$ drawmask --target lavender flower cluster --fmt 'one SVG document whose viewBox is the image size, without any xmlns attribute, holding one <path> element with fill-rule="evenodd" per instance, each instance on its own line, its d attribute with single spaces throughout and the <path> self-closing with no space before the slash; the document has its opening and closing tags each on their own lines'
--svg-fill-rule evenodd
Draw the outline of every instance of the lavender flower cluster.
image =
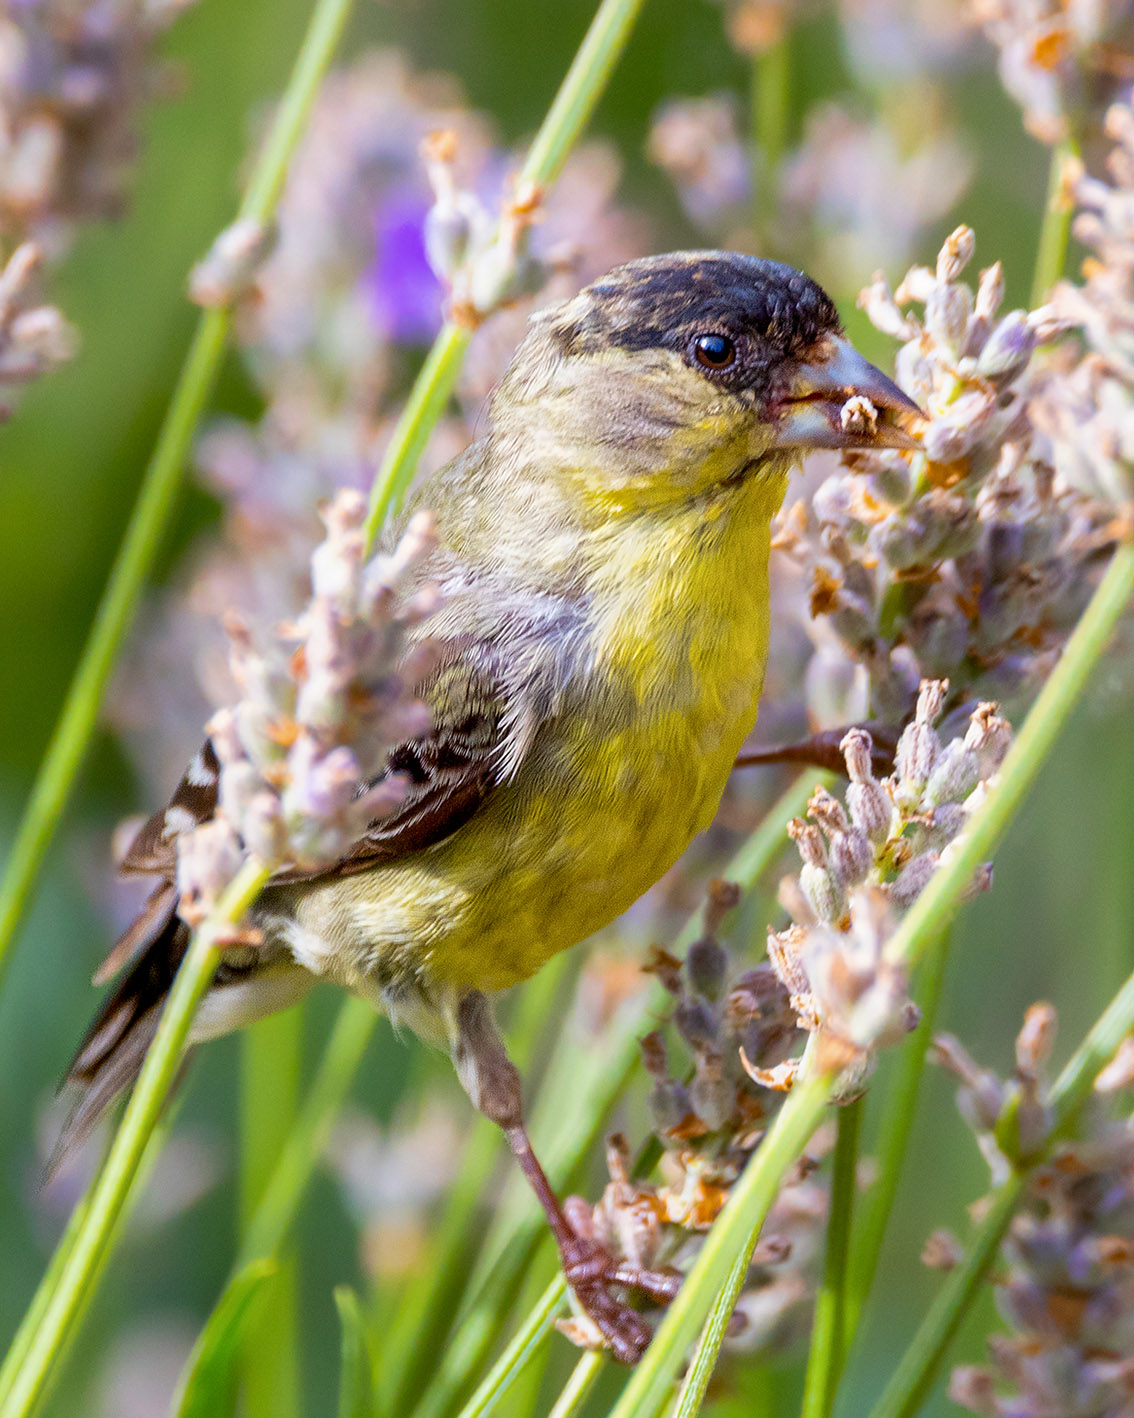
<svg viewBox="0 0 1134 1418">
<path fill-rule="evenodd" d="M 0 418 L 9 416 L 20 388 L 74 356 L 78 336 L 56 307 L 44 301 L 40 281 L 43 263 L 56 261 L 66 251 L 77 223 L 117 215 L 124 202 L 137 146 L 137 121 L 142 105 L 165 88 L 166 70 L 153 58 L 156 41 L 191 0 L 158 0 L 144 5 L 132 0 L 105 0 L 80 5 L 68 0 L 41 0 L 6 6 L 0 18 L 0 261 Z"/>
<path fill-rule="evenodd" d="M 1034 404 L 1052 382 L 1034 352 L 1066 326 L 1051 308 L 1002 314 L 1003 280 L 999 262 L 983 272 L 976 290 L 960 279 L 974 252 L 973 233 L 962 226 L 943 245 L 934 270 L 915 266 L 894 293 L 880 274 L 860 299 L 877 328 L 903 341 L 896 363 L 898 380 L 927 413 L 921 456 L 884 452 L 855 455 L 818 487 L 809 505 L 799 501 L 785 513 L 777 544 L 800 568 L 808 585 L 809 616 L 802 627 L 816 647 L 807 675 L 808 709 L 819 723 L 846 723 L 875 713 L 891 724 L 904 721 L 923 677 L 949 678 L 955 707 L 983 697 L 1017 701 L 1043 680 L 1088 598 L 1116 536 L 1112 506 L 1069 485 L 1052 467 L 1049 441 L 1034 427 Z M 923 305 L 921 319 L 907 308 L 912 301 Z"/>
<path fill-rule="evenodd" d="M 1129 0 L 1101 0 L 1091 4 L 1037 3 L 1033 0 L 979 0 L 973 6 L 974 17 L 999 51 L 999 73 L 1003 85 L 1022 107 L 1027 131 L 1049 145 L 1069 136 L 1097 132 L 1101 114 L 1129 79 L 1130 66 L 1134 58 L 1134 9 Z"/>
<path fill-rule="evenodd" d="M 988 1418 L 1121 1418 L 1134 1404 L 1134 1122 L 1129 1111 L 1129 1093 L 1134 1083 L 1134 1039 L 1129 1041 L 1097 1080 L 1094 1094 L 1077 1119 L 1074 1140 L 1060 1143 L 1030 1177 L 1025 1199 L 1002 1244 L 1003 1272 L 996 1287 L 997 1305 L 1011 1332 L 989 1336 L 990 1365 L 955 1368 L 949 1396 L 963 1407 Z M 1041 1156 L 1051 1143 L 1052 1111 L 1044 1072 L 1057 1022 L 1051 1005 L 1034 1005 L 1028 1012 L 1016 1045 L 1016 1071 L 1009 1082 L 978 1066 L 954 1038 L 937 1041 L 937 1058 L 960 1081 L 959 1106 L 993 1166 L 994 1178 L 1006 1174 L 1011 1159 Z M 932 1254 L 947 1265 L 955 1263 L 959 1248 L 947 1237 L 933 1244 Z"/>
<path fill-rule="evenodd" d="M 401 803 L 409 783 L 399 774 L 381 774 L 389 751 L 398 743 L 426 732 L 427 712 L 411 691 L 432 666 L 435 648 L 427 635 L 412 636 L 414 628 L 438 606 L 431 587 L 408 593 L 413 574 L 433 540 L 427 513 L 414 517 L 391 554 L 365 558 L 365 503 L 358 493 L 346 489 L 322 512 L 328 534 L 311 558 L 312 598 L 302 617 L 265 650 L 236 618 L 229 618 L 233 675 L 242 693 L 238 702 L 215 713 L 207 728 L 221 768 L 216 816 L 178 837 L 178 878 L 182 915 L 193 924 L 200 920 L 249 854 L 264 866 L 316 866 L 344 855 L 372 821 L 391 812 Z"/>
<path fill-rule="evenodd" d="M 652 1081 L 650 1105 L 655 1134 L 663 1149 L 660 1183 L 632 1180 L 622 1140 L 610 1149 L 611 1182 L 593 1210 L 575 1201 L 573 1220 L 618 1259 L 649 1268 L 687 1259 L 715 1218 L 799 1072 L 806 1040 L 817 1067 L 839 1070 L 838 1097 L 847 1102 L 863 1091 L 879 1048 L 900 1040 L 918 1023 L 901 962 L 890 959 L 885 949 L 899 915 L 913 903 L 987 790 L 1010 744 L 1010 727 L 990 703 L 976 708 L 963 735 L 943 742 L 935 728 L 949 687 L 940 681 L 921 686 L 915 716 L 898 741 L 893 774 L 879 780 L 873 772 L 870 737 L 862 728 L 849 731 L 842 745 L 850 780 L 845 803 L 822 787 L 812 796 L 807 817 L 789 825 L 803 862 L 800 874 L 781 883 L 781 899 L 793 917 L 793 925 L 769 935 L 768 960 L 730 981 L 729 955 L 719 939 L 724 917 L 739 903 L 739 889 L 725 881 L 712 883 L 705 909 L 704 931 L 682 961 L 656 947 L 650 967 L 674 1000 L 669 1020 L 680 1052 L 676 1060 L 659 1030 L 642 1040 L 643 1063 Z M 811 1176 L 820 1154 L 813 1152 L 781 1190 L 738 1309 L 754 1325 L 746 1344 L 770 1344 L 795 1334 L 813 1289 L 813 1264 L 826 1211 L 824 1187 Z M 592 1347 L 600 1339 L 583 1320 L 572 1319 L 565 1329 L 575 1341 Z M 972 885 L 978 891 L 990 881 L 986 868 Z"/>
<path fill-rule="evenodd" d="M 725 916 L 739 903 L 739 889 L 729 882 L 713 881 L 707 894 L 703 932 L 682 961 L 656 947 L 649 967 L 672 997 L 670 1044 L 659 1029 L 642 1039 L 642 1059 L 652 1080 L 649 1105 L 656 1137 L 662 1147 L 659 1181 L 634 1178 L 626 1139 L 614 1136 L 608 1146 L 609 1184 L 593 1209 L 579 1198 L 568 1199 L 569 1215 L 579 1231 L 594 1238 L 615 1258 L 648 1268 L 687 1262 L 724 1205 L 747 1160 L 780 1105 L 780 1096 L 755 1085 L 743 1066 L 746 1059 L 774 1069 L 801 1039 L 787 991 L 766 962 L 735 978 L 720 932 Z M 803 1330 L 827 1208 L 826 1188 L 812 1175 L 826 1146 L 820 1139 L 787 1175 L 755 1253 L 734 1326 L 741 1343 L 750 1348 L 786 1343 Z M 574 1316 L 560 1325 L 569 1338 L 585 1347 L 600 1347 L 603 1339 L 585 1317 Z"/>
<path fill-rule="evenodd" d="M 897 919 L 925 888 L 948 848 L 982 800 L 1010 744 L 1010 727 L 990 702 L 982 704 L 971 714 L 965 734 L 943 743 L 935 727 L 946 701 L 948 682 L 927 680 L 921 686 L 913 719 L 898 740 L 893 773 L 879 781 L 873 772 L 870 735 L 861 729 L 851 729 L 842 742 L 849 780 L 845 804 L 825 789 L 817 789 L 808 806 L 808 820 L 798 818 L 788 827 L 804 861 L 799 877 L 781 888 L 781 899 L 794 919 L 791 927 L 769 935 L 769 959 L 790 995 L 799 1025 L 812 1034 L 818 1066 L 843 1070 L 840 1092 L 854 1097 L 868 1076 L 878 1047 L 896 1041 L 917 1024 L 917 1012 L 909 1000 L 903 963 L 888 956 L 886 947 Z M 789 1087 L 799 1063 L 795 1059 L 771 1072 L 754 1068 L 753 1075 L 764 1086 Z M 986 868 L 973 884 L 974 891 L 988 886 L 991 875 Z"/>
<path fill-rule="evenodd" d="M 1080 210 L 1073 227 L 1075 237 L 1090 250 L 1081 287 L 1062 281 L 1052 295 L 1056 316 L 1082 330 L 1087 350 L 1071 369 L 1056 370 L 1044 398 L 1036 402 L 1034 417 L 1051 439 L 1053 464 L 1068 483 L 1108 503 L 1127 518 L 1134 491 L 1134 179 L 1134 102 L 1113 105 L 1105 117 L 1105 131 L 1114 144 L 1106 162 L 1110 182 L 1089 175 L 1080 161 L 1071 164 L 1065 175 L 1069 189 Z"/>
</svg>

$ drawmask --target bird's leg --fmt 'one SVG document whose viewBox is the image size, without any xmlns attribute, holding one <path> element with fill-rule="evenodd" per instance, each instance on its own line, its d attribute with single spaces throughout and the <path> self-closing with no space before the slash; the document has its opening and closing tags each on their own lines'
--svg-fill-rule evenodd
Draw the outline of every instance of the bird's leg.
<svg viewBox="0 0 1134 1418">
<path fill-rule="evenodd" d="M 842 728 L 818 732 L 803 740 L 794 743 L 754 748 L 742 751 L 735 760 L 734 767 L 739 768 L 790 763 L 827 771 L 845 778 L 847 774 L 846 763 L 840 745 L 849 728 Z M 862 726 L 871 736 L 871 759 L 874 772 L 883 776 L 893 771 L 895 750 L 899 731 L 874 723 Z"/>
<path fill-rule="evenodd" d="M 637 1362 L 651 1339 L 651 1330 L 643 1318 L 615 1295 L 612 1288 L 628 1287 L 663 1303 L 673 1298 L 680 1286 L 680 1276 L 666 1271 L 648 1271 L 616 1262 L 599 1243 L 572 1225 L 533 1150 L 524 1124 L 521 1081 L 496 1029 L 487 999 L 479 992 L 469 992 L 458 1002 L 451 1054 L 461 1082 L 477 1109 L 503 1129 L 508 1142 L 547 1218 L 559 1250 L 564 1273 L 582 1309 L 593 1320 L 618 1359 L 629 1364 Z"/>
</svg>

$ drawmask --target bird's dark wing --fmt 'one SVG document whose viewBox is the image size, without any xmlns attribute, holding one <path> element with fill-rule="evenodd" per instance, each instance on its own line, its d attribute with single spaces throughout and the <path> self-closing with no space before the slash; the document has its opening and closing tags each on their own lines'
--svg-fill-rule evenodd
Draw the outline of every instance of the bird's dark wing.
<svg viewBox="0 0 1134 1418">
<path fill-rule="evenodd" d="M 208 741 L 185 773 L 167 808 L 151 817 L 137 833 L 120 867 L 127 874 L 157 876 L 156 888 L 95 975 L 97 984 L 125 972 L 104 1001 L 69 1066 L 66 1080 L 78 1086 L 79 1096 L 55 1148 L 48 1174 L 85 1137 L 116 1095 L 135 1080 L 160 1018 L 161 1008 L 189 941 L 189 928 L 177 915 L 176 836 L 214 815 L 218 799 L 220 765 Z M 313 870 L 285 869 L 272 876 L 272 885 L 324 880 L 368 870 L 400 856 L 438 844 L 461 827 L 524 756 L 531 736 L 510 713 L 498 676 L 466 655 L 441 668 L 421 691 L 433 710 L 432 730 L 422 738 L 399 745 L 389 756 L 381 777 L 397 772 L 409 781 L 406 797 L 392 814 L 376 820 L 340 860 Z M 214 987 L 224 987 L 228 966 L 222 962 Z"/>
<path fill-rule="evenodd" d="M 505 757 L 514 762 L 516 744 L 506 745 L 506 709 L 493 681 L 461 661 L 448 667 L 430 688 L 429 698 L 434 711 L 434 724 L 428 737 L 398 746 L 389 757 L 382 776 L 398 772 L 410 781 L 406 797 L 394 813 L 376 820 L 344 856 L 335 863 L 310 870 L 286 869 L 272 877 L 273 884 L 332 879 L 365 871 L 393 859 L 440 843 L 468 821 L 502 778 L 501 765 Z"/>
<path fill-rule="evenodd" d="M 381 773 L 361 790 L 396 772 L 409 781 L 405 798 L 392 813 L 376 820 L 338 861 L 311 869 L 283 868 L 272 877 L 270 886 L 325 880 L 358 873 L 443 841 L 471 818 L 499 780 L 523 758 L 530 738 L 507 711 L 507 702 L 494 672 L 462 655 L 437 671 L 421 692 L 433 712 L 431 730 L 424 737 L 398 745 L 391 753 Z M 155 945 L 175 907 L 176 836 L 211 817 L 217 806 L 220 766 L 209 740 L 191 763 L 166 808 L 152 816 L 138 831 L 119 868 L 126 875 L 157 875 L 162 881 L 143 909 L 119 939 L 94 978 L 103 984 Z"/>
</svg>

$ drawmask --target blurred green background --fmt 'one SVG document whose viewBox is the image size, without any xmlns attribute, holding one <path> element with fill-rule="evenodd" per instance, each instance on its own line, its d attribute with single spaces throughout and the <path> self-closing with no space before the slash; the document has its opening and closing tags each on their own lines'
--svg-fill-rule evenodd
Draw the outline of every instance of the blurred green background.
<svg viewBox="0 0 1134 1418">
<path fill-rule="evenodd" d="M 51 294 L 83 333 L 81 357 L 33 389 L 0 437 L 0 840 L 8 838 L 69 680 L 195 319 L 183 296 L 186 271 L 230 218 L 255 107 L 281 91 L 310 6 L 303 0 L 202 0 L 172 30 L 167 51 L 185 67 L 185 93 L 149 111 L 132 210 L 118 225 L 84 229 Z M 1022 1008 L 1039 997 L 1059 1004 L 1064 1044 L 1075 1042 L 1131 966 L 1134 910 L 1134 758 L 1129 713 L 1116 688 L 1103 686 L 1071 726 L 997 861 L 995 891 L 968 908 L 959 929 L 943 1022 L 983 1061 L 1006 1069 Z M 88 976 L 107 947 L 107 925 L 86 895 L 82 863 L 102 853 L 120 816 L 147 808 L 112 737 L 98 739 L 0 998 L 0 1336 L 12 1332 L 62 1221 L 36 1201 L 35 1123 L 94 1005 Z M 527 0 L 362 4 L 348 45 L 402 44 L 418 66 L 457 74 L 472 105 L 495 116 L 503 139 L 517 143 L 536 126 L 592 12 L 591 0 L 534 6 Z M 56 1415 L 128 1413 L 99 1390 L 106 1356 L 132 1332 L 143 1347 L 168 1321 L 192 1333 L 212 1306 L 229 1265 L 235 1224 L 230 1189 L 222 1185 L 170 1222 L 123 1245 L 49 1410 Z M 667 181 L 642 155 L 651 116 L 666 97 L 734 90 L 747 103 L 749 64 L 725 39 L 720 8 L 701 0 L 651 0 L 593 127 L 616 142 L 627 164 L 623 196 L 650 212 L 666 246 L 694 241 Z M 864 1355 L 844 1412 L 858 1413 L 874 1395 L 934 1290 L 917 1257 L 931 1228 L 965 1226 L 964 1208 L 984 1187 L 986 1171 L 940 1077 L 929 1079 Z M 943 233 L 962 218 L 977 230 L 979 261 L 1004 260 L 1010 305 L 1027 299 L 1048 155 L 1023 134 L 1018 113 L 995 79 L 992 51 L 977 41 L 976 59 L 952 80 L 956 113 L 978 167 L 958 210 L 927 234 L 917 255 L 930 260 Z M 331 1413 L 338 1365 L 338 1328 L 330 1289 L 341 1280 L 360 1285 L 356 1230 L 334 1185 L 319 1179 L 305 1205 L 299 1236 L 304 1332 L 303 1378 L 309 1414 Z M 838 29 L 820 13 L 799 25 L 792 39 L 791 136 L 811 103 L 850 86 Z M 445 1068 L 382 1030 L 354 1093 L 362 1106 L 388 1117 L 408 1077 L 432 1074 L 446 1090 Z M 212 1045 L 193 1069 L 182 1117 L 233 1136 L 236 1045 Z M 187 489 L 161 559 L 162 577 L 216 509 L 204 493 Z M 232 360 L 215 399 L 217 408 L 249 412 L 252 395 Z M 309 1016 L 311 1061 L 336 1001 L 317 996 Z M 978 1358 L 989 1307 L 970 1324 L 955 1357 Z M 849 291 L 838 292 L 854 333 L 869 345 Z M 788 1412 L 799 1374 L 785 1363 L 781 1391 Z M 559 1373 L 573 1357 L 560 1342 Z M 952 1411 L 940 1397 L 926 1411 Z"/>
</svg>

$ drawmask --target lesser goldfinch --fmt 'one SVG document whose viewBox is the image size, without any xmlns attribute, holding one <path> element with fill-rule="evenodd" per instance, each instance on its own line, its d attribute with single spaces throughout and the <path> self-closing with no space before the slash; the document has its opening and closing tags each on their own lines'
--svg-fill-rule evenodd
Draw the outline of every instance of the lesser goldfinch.
<svg viewBox="0 0 1134 1418">
<path fill-rule="evenodd" d="M 414 783 L 402 807 L 376 824 L 344 860 L 314 874 L 281 873 L 253 912 L 264 943 L 223 964 L 194 1024 L 193 1041 L 218 1035 L 294 1002 L 319 978 L 332 979 L 448 1049 L 476 1107 L 501 1125 L 548 1215 L 575 1295 L 622 1360 L 635 1360 L 650 1336 L 644 1319 L 622 1302 L 620 1285 L 668 1295 L 672 1277 L 629 1274 L 572 1229 L 533 1155 L 524 1129 L 519 1079 L 494 1028 L 486 996 L 530 977 L 548 958 L 611 922 L 664 874 L 713 817 L 738 751 L 755 724 L 768 647 L 770 529 L 792 467 L 809 448 L 911 447 L 904 425 L 916 406 L 845 341 L 834 303 L 813 280 L 785 265 L 728 252 L 688 252 L 643 259 L 614 270 L 570 300 L 536 314 L 492 401 L 490 432 L 416 490 L 412 507 L 431 509 L 439 542 L 417 573 L 444 593 L 440 610 L 420 628 L 444 646 L 440 665 L 419 689 L 433 716 L 429 735 L 401 746 L 390 761 Z M 68 1075 L 85 1091 L 67 1138 L 77 1136 L 137 1073 L 189 934 L 178 915 L 169 818 L 160 813 L 141 831 L 123 866 L 164 878 L 127 937 L 136 961 L 100 1012 Z M 172 799 L 180 821 L 209 817 L 216 805 L 216 760 L 206 744 Z"/>
</svg>

